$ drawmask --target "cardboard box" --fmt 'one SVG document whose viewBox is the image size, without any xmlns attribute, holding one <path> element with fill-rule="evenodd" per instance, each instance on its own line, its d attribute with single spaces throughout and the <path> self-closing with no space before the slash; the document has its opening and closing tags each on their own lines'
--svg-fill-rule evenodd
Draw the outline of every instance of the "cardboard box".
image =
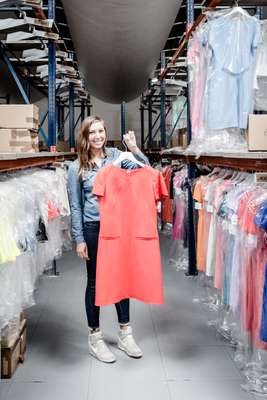
<svg viewBox="0 0 267 400">
<path fill-rule="evenodd" d="M 2 349 L 1 354 L 1 378 L 4 379 L 8 379 L 12 377 L 14 373 L 15 372 L 20 360 L 20 350 L 21 352 L 20 344 L 21 340 L 18 338 L 14 346 L 10 348 L 4 349 Z"/>
<path fill-rule="evenodd" d="M 267 115 L 261 114 L 258 114 L 254 115 L 249 115 L 248 139 L 248 147 L 249 151 L 267 151 Z"/>
<path fill-rule="evenodd" d="M 1 334 L 0 343 L 2 348 L 8 348 L 14 346 L 19 336 L 20 332 L 20 318 L 15 318 L 6 326 L 2 329 Z"/>
<path fill-rule="evenodd" d="M 9 348 L 13 347 L 19 337 L 21 333 L 24 329 L 26 325 L 26 319 L 24 313 L 22 312 L 18 318 L 15 318 L 10 321 L 8 325 L 7 325 L 1 330 L 0 343 L 1 348 Z"/>
<path fill-rule="evenodd" d="M 14 128 L 19 129 L 38 130 L 39 126 L 39 110 L 37 106 L 32 104 L 28 105 L 21 104 L 17 105 L 9 105 L 3 104 L 5 105 L 0 105 L 0 128 Z"/>
<path fill-rule="evenodd" d="M 14 374 L 17 368 L 19 363 L 23 363 L 25 358 L 26 347 L 26 343 L 27 331 L 26 325 L 25 323 L 19 336 L 13 346 L 6 348 L 1 348 L 1 379 L 11 379 Z"/>
<path fill-rule="evenodd" d="M 38 142 L 38 136 L 36 132 L 25 129 L 0 129 L 0 152 L 9 153 L 7 152 L 16 153 L 34 153 L 39 151 Z"/>
</svg>

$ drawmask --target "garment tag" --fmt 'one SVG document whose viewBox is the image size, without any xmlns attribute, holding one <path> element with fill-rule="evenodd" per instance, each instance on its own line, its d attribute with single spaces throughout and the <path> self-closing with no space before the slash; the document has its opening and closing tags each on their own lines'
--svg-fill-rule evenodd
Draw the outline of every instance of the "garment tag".
<svg viewBox="0 0 267 400">
<path fill-rule="evenodd" d="M 213 206 L 208 204 L 206 208 L 208 213 L 213 213 Z"/>
<path fill-rule="evenodd" d="M 265 183 L 266 185 L 267 179 L 267 173 L 262 172 L 258 172 L 254 174 L 254 179 L 255 183 L 259 184 L 261 183 Z"/>
<path fill-rule="evenodd" d="M 235 226 L 238 224 L 238 220 L 237 215 L 233 214 L 235 215 L 232 215 L 231 220 L 231 224 Z"/>
<path fill-rule="evenodd" d="M 252 246 L 255 247 L 257 247 L 257 236 L 252 234 L 248 234 L 247 237 L 247 243 Z"/>
<path fill-rule="evenodd" d="M 202 209 L 203 207 L 201 203 L 197 202 L 195 202 L 195 209 L 198 210 Z"/>
</svg>

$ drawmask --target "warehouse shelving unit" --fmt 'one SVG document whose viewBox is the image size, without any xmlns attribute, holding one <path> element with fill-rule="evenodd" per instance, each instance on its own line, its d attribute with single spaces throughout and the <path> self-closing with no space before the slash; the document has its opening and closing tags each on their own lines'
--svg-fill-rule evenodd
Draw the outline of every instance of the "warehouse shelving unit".
<svg viewBox="0 0 267 400">
<path fill-rule="evenodd" d="M 67 119 L 69 123 L 69 139 L 70 149 L 74 152 L 75 142 L 75 129 L 80 121 L 90 114 L 90 97 L 84 86 L 78 66 L 77 58 L 70 34 L 61 0 L 46 0 L 42 2 L 38 0 L 0 1 L 0 45 L 0 49 L 2 57 L 14 79 L 25 103 L 30 103 L 30 88 L 34 87 L 48 98 L 48 110 L 41 119 L 40 132 L 48 149 L 52 152 L 56 150 L 57 139 L 64 140 L 64 129 Z M 48 117 L 48 136 L 44 131 L 42 126 Z M 79 107 L 79 116 L 75 121 L 75 111 Z"/>
</svg>

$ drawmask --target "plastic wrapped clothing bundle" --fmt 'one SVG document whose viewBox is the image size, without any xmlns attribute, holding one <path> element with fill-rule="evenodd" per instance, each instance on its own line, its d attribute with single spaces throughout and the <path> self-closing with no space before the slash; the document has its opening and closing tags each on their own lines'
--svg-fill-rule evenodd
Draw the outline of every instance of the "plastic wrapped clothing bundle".
<svg viewBox="0 0 267 400">
<path fill-rule="evenodd" d="M 200 26 L 190 43 L 188 53 L 188 60 L 190 75 L 190 100 L 192 131 L 192 141 L 188 149 L 197 153 L 209 152 L 246 151 L 247 147 L 244 132 L 247 127 L 249 114 L 253 112 L 253 90 L 256 55 L 256 51 L 261 42 L 261 29 L 259 20 L 251 16 L 239 6 L 225 11 L 209 12 L 207 22 Z"/>
<path fill-rule="evenodd" d="M 34 293 L 37 279 L 51 264 L 53 260 L 58 258 L 62 255 L 63 241 L 65 236 L 68 240 L 65 248 L 71 248 L 69 226 L 69 207 L 66 183 L 66 172 L 61 167 L 54 170 L 39 169 L 28 171 L 19 172 L 10 176 L 1 175 L 0 182 L 0 208 L 6 212 L 2 214 L 0 225 L 0 330 L 12 320 L 18 317 L 22 310 L 34 304 Z"/>
<path fill-rule="evenodd" d="M 187 238 L 188 235 L 187 230 L 187 224 L 188 220 L 187 213 L 187 201 L 188 193 L 187 186 L 188 182 L 187 175 L 187 167 L 183 165 L 178 167 L 174 166 L 173 169 L 171 183 L 171 196 L 173 200 L 173 210 L 172 233 L 171 235 L 173 240 L 172 245 L 169 252 L 169 263 L 174 266 L 178 270 L 188 270 Z"/>
<path fill-rule="evenodd" d="M 259 47 L 257 53 L 256 68 L 255 72 L 254 91 L 255 89 L 254 96 L 254 106 L 255 110 L 262 111 L 267 111 L 267 20 L 261 20 L 262 38 L 262 42 Z"/>
<path fill-rule="evenodd" d="M 267 297 L 267 248 L 266 241 L 267 189 L 265 185 L 255 184 L 253 175 L 236 171 L 215 169 L 211 174 L 198 178 L 195 183 L 194 196 L 196 207 L 199 213 L 197 245 L 198 257 L 198 264 L 201 272 L 200 277 L 202 290 L 197 300 L 208 306 L 213 313 L 217 311 L 217 318 L 206 323 L 215 326 L 218 332 L 236 348 L 234 358 L 244 375 L 245 381 L 244 389 L 253 392 L 266 393 L 267 355 L 267 313 L 266 309 Z M 212 291 L 211 284 L 212 280 L 217 291 Z M 206 293 L 202 294 L 204 287 Z M 211 219 L 208 212 L 212 214 Z M 206 225 L 210 227 L 208 231 Z M 206 231 L 208 235 L 202 233 Z"/>
</svg>

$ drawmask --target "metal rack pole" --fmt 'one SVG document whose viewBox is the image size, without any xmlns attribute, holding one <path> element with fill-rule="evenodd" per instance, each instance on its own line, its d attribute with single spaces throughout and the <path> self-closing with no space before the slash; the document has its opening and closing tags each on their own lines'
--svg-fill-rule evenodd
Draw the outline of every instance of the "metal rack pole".
<svg viewBox="0 0 267 400">
<path fill-rule="evenodd" d="M 15 69 L 9 58 L 5 52 L 4 48 L 1 45 L 0 48 L 1 55 L 9 70 L 22 96 L 25 103 L 25 104 L 29 104 L 30 102 L 27 94 L 22 83 L 21 82 Z"/>
<path fill-rule="evenodd" d="M 160 83 L 160 122 L 161 142 L 161 148 L 166 148 L 166 121 L 165 117 L 166 109 L 166 86 L 165 79 L 162 79 Z M 162 72 L 165 68 L 165 53 L 163 50 L 161 53 L 161 70 Z"/>
<path fill-rule="evenodd" d="M 56 152 L 56 49 L 54 41 L 49 41 L 48 46 L 48 52 L 49 50 L 48 57 L 48 139 L 49 147 L 51 152 Z M 48 0 L 48 18 L 55 20 L 55 8 L 56 10 L 55 0 Z"/>
<path fill-rule="evenodd" d="M 257 8 L 256 6 L 256 14 L 257 18 L 261 20 L 262 18 L 263 20 L 264 11 L 263 7 L 258 6 Z"/>
<path fill-rule="evenodd" d="M 82 101 L 81 106 L 81 121 L 82 123 L 85 118 L 85 105 L 84 101 Z"/>
<path fill-rule="evenodd" d="M 196 258 L 196 242 L 195 238 L 194 215 L 194 205 L 192 193 L 191 184 L 194 178 L 195 178 L 196 170 L 195 166 L 189 163 L 188 168 L 188 257 L 189 259 L 187 276 L 192 276 L 197 275 Z M 187 0 L 187 31 L 190 30 L 194 22 L 194 0 Z M 191 126 L 190 111 L 190 102 L 189 89 L 188 89 L 187 98 L 188 98 L 187 105 L 187 141 L 189 145 L 192 138 Z M 188 88 L 189 88 L 189 78 L 188 80 Z"/>
<path fill-rule="evenodd" d="M 74 97 L 74 87 L 73 83 L 70 83 L 69 86 L 69 141 L 70 151 L 73 152 L 75 151 L 75 116 Z"/>
<path fill-rule="evenodd" d="M 148 102 L 148 147 L 152 146 L 152 138 L 153 122 L 152 105 L 152 97 L 153 96 L 149 95 Z M 151 84 L 151 79 L 149 79 L 149 90 L 150 90 L 152 85 Z"/>
<path fill-rule="evenodd" d="M 145 136 L 144 129 L 144 108 L 142 104 L 141 103 L 140 109 L 141 125 L 141 148 L 143 151 L 144 147 L 144 134 Z"/>
<path fill-rule="evenodd" d="M 127 103 L 123 102 L 121 104 L 121 140 L 123 140 L 123 135 L 125 135 L 126 131 L 126 104 Z"/>
</svg>

